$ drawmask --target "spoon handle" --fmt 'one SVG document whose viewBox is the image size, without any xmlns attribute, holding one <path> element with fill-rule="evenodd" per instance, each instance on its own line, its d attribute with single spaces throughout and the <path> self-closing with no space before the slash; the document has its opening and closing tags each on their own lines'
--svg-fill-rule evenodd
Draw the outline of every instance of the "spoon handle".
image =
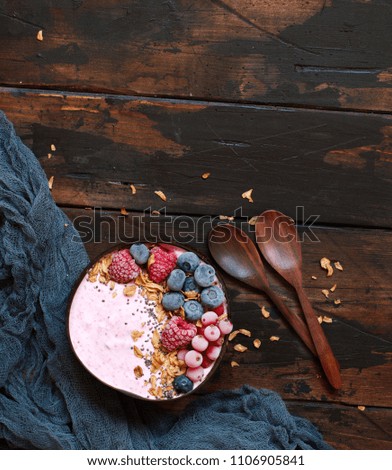
<svg viewBox="0 0 392 470">
<path fill-rule="evenodd" d="M 341 388 L 342 384 L 339 365 L 329 344 L 324 332 L 312 307 L 302 287 L 298 285 L 297 290 L 298 297 L 304 313 L 317 353 L 326 376 L 330 384 L 336 389 Z"/>
<path fill-rule="evenodd" d="M 264 292 L 265 292 L 288 322 L 312 353 L 316 356 L 318 355 L 311 337 L 307 326 L 304 322 L 301 317 L 290 311 L 285 304 L 277 294 L 270 288 L 265 288 Z"/>
</svg>

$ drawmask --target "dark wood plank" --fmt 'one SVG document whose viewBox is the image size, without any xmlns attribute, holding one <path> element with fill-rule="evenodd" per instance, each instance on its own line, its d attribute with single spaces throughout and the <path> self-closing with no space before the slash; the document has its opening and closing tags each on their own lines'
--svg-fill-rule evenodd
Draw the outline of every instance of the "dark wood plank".
<svg viewBox="0 0 392 470">
<path fill-rule="evenodd" d="M 332 391 L 323 379 L 320 367 L 287 326 L 263 294 L 253 291 L 226 276 L 235 328 L 246 328 L 252 332 L 252 338 L 236 338 L 250 349 L 244 354 L 237 353 L 230 344 L 221 367 L 217 373 L 203 389 L 203 393 L 227 387 L 236 388 L 245 383 L 278 391 L 285 399 L 369 406 L 392 407 L 391 343 L 392 335 L 390 320 L 391 303 L 390 282 L 392 271 L 392 232 L 382 230 L 338 229 L 314 229 L 319 242 L 303 241 L 305 289 L 317 313 L 332 318 L 332 323 L 323 326 L 342 369 L 343 387 L 339 392 Z M 211 224 L 205 219 L 198 221 L 194 218 L 194 227 L 187 229 L 183 222 L 189 219 L 183 217 L 167 220 L 157 217 L 140 219 L 140 214 L 130 214 L 126 217 L 120 216 L 118 212 L 108 212 L 94 217 L 94 212 L 77 209 L 66 209 L 67 213 L 81 232 L 90 256 L 94 257 L 114 243 L 138 238 L 141 234 L 151 240 L 156 238 L 186 242 L 206 253 L 206 234 Z M 295 296 L 269 269 L 273 285 L 292 309 L 300 311 Z M 344 268 L 344 272 L 335 272 L 332 278 L 327 278 L 318 261 L 324 256 L 340 261 Z M 332 287 L 335 282 L 338 286 L 327 301 L 320 289 Z M 260 309 L 264 304 L 272 313 L 268 320 L 262 317 Z M 262 347 L 257 351 L 252 345 L 252 340 L 257 337 L 262 340 Z M 240 362 L 240 367 L 232 368 L 229 363 L 233 360 Z M 279 336 L 280 340 L 274 343 L 269 340 L 272 335 Z M 333 300 L 339 298 L 343 301 L 340 306 L 335 305 Z M 316 275 L 318 279 L 312 280 L 311 275 Z"/>
<path fill-rule="evenodd" d="M 340 392 L 333 392 L 324 381 L 320 367 L 289 329 L 263 294 L 253 291 L 224 275 L 229 291 L 231 309 L 235 328 L 248 328 L 252 333 L 252 339 L 241 337 L 240 341 L 250 348 L 244 355 L 234 351 L 231 343 L 220 368 L 210 382 L 193 396 L 170 404 L 162 405 L 162 409 L 179 412 L 192 400 L 203 394 L 225 388 L 237 388 L 246 383 L 259 388 L 269 388 L 281 394 L 292 413 L 309 419 L 317 426 L 331 445 L 338 449 L 392 449 L 391 426 L 392 403 L 391 344 L 392 334 L 390 322 L 391 303 L 390 282 L 392 271 L 392 232 L 381 230 L 317 228 L 313 232 L 319 241 L 311 241 L 304 236 L 304 285 L 312 303 L 319 314 L 332 318 L 333 324 L 322 324 L 342 367 L 343 387 Z M 143 238 L 188 243 L 206 254 L 206 235 L 211 225 L 210 220 L 187 217 L 146 217 L 133 213 L 125 217 L 114 211 L 95 213 L 91 210 L 64 209 L 82 235 L 90 257 L 95 257 L 115 243 Z M 272 284 L 292 309 L 299 311 L 299 306 L 292 291 L 279 280 L 267 266 Z M 342 272 L 335 271 L 329 279 L 319 265 L 319 259 L 324 256 L 340 261 L 344 268 Z M 338 288 L 326 300 L 320 289 L 331 287 L 335 282 Z M 250 343 L 255 336 L 262 339 L 261 350 L 255 350 Z M 263 318 L 259 309 L 264 305 L 272 312 L 269 319 Z M 229 363 L 233 360 L 240 362 L 240 367 L 232 368 Z M 280 336 L 279 342 L 268 341 L 271 335 Z M 343 301 L 338 307 L 333 302 L 337 297 Z M 359 404 L 367 408 L 363 411 L 358 410 Z M 301 234 L 309 230 L 300 227 Z"/>
<path fill-rule="evenodd" d="M 383 408 L 366 408 L 363 412 L 354 407 L 325 404 L 316 404 L 310 403 L 306 404 L 299 402 L 288 402 L 287 405 L 289 410 L 295 415 L 304 417 L 315 423 L 323 435 L 325 440 L 336 449 L 349 450 L 359 450 L 364 449 L 371 450 L 392 449 L 392 410 Z"/>
<path fill-rule="evenodd" d="M 0 5 L 0 83 L 4 85 L 54 88 L 129 94 L 192 97 L 203 99 L 292 104 L 389 111 L 392 105 L 392 47 L 391 34 L 392 10 L 388 1 L 340 0 L 303 0 L 265 2 L 222 0 L 205 1 L 173 0 L 162 2 L 147 0 L 121 1 L 117 0 L 86 2 L 82 0 L 37 0 L 33 2 L 1 0 Z M 43 30 L 43 41 L 36 41 L 38 30 Z"/>
<path fill-rule="evenodd" d="M 238 208 L 242 208 L 244 215 L 252 216 L 270 208 L 275 208 L 300 220 L 314 214 L 320 215 L 319 222 L 339 224 L 391 227 L 392 183 L 392 124 L 390 116 L 372 114 L 332 112 L 255 106 L 160 100 L 140 100 L 128 97 L 48 93 L 0 89 L 0 106 L 14 123 L 20 136 L 36 153 L 49 177 L 55 176 L 53 193 L 58 204 L 73 204 L 111 208 L 125 207 L 140 210 L 150 207 L 158 209 L 164 206 L 172 213 L 231 215 Z M 254 204 L 241 197 L 242 193 L 253 187 Z M 166 204 L 153 193 L 161 189 L 167 196 Z M 137 187 L 137 194 L 132 196 L 129 185 L 132 181 Z M 304 216 L 296 212 L 296 206 L 304 206 Z M 212 175 L 205 181 L 199 176 L 209 171 Z M 55 143 L 57 151 L 51 152 L 50 145 Z M 48 151 L 55 156 L 47 158 Z"/>
</svg>

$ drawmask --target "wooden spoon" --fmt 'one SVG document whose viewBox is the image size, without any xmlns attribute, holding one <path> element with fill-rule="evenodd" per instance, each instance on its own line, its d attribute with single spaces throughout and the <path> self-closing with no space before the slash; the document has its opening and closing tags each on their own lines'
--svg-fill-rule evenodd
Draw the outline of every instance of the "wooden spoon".
<svg viewBox="0 0 392 470">
<path fill-rule="evenodd" d="M 230 224 L 223 224 L 215 227 L 209 232 L 208 243 L 211 254 L 219 266 L 226 272 L 233 277 L 253 287 L 266 293 L 313 354 L 317 355 L 313 342 L 306 325 L 301 318 L 289 310 L 283 302 L 270 287 L 259 252 L 253 242 L 244 232 Z"/>
<path fill-rule="evenodd" d="M 315 313 L 303 289 L 302 280 L 302 257 L 301 248 L 294 222 L 291 218 L 277 211 L 271 210 L 262 213 L 259 217 L 256 223 L 256 241 L 262 253 L 270 265 L 290 284 L 295 288 L 305 316 L 309 329 L 312 338 L 323 369 L 328 380 L 335 389 L 341 388 L 342 384 L 339 365 L 336 359 Z"/>
</svg>

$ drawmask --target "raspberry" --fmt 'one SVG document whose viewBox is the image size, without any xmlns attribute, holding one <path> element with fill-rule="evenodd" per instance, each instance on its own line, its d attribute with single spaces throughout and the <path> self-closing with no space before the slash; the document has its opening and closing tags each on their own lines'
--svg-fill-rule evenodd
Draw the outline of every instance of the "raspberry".
<svg viewBox="0 0 392 470">
<path fill-rule="evenodd" d="M 197 329 L 195 325 L 188 323 L 179 316 L 174 316 L 169 322 L 166 326 L 161 335 L 161 342 L 165 349 L 169 351 L 173 351 L 177 349 L 181 349 L 188 345 L 196 334 L 197 333 Z"/>
<path fill-rule="evenodd" d="M 140 268 L 132 257 L 128 249 L 124 249 L 114 253 L 112 257 L 112 261 L 108 269 L 108 273 L 110 277 L 110 279 L 118 283 L 124 284 L 129 282 L 137 277 L 140 271 Z"/>
<path fill-rule="evenodd" d="M 149 276 L 152 281 L 156 283 L 160 283 L 165 280 L 174 268 L 176 266 L 177 258 L 175 253 L 170 251 L 165 250 L 160 247 L 154 247 L 151 251 L 151 255 L 148 264 L 148 268 Z"/>
</svg>

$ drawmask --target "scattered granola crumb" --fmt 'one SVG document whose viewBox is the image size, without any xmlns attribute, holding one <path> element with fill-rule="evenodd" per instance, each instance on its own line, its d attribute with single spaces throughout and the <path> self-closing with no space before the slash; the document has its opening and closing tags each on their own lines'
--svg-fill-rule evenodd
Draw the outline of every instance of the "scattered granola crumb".
<svg viewBox="0 0 392 470">
<path fill-rule="evenodd" d="M 161 215 L 159 211 L 158 210 L 154 210 L 150 213 L 153 215 Z"/>
<path fill-rule="evenodd" d="M 48 181 L 48 185 L 50 190 L 52 190 L 54 181 L 54 176 L 51 176 Z"/>
<path fill-rule="evenodd" d="M 329 296 L 329 291 L 328 289 L 324 289 L 321 291 L 326 298 L 330 297 Z"/>
<path fill-rule="evenodd" d="M 333 322 L 332 318 L 327 316 L 323 316 L 322 319 L 323 323 L 331 323 Z"/>
<path fill-rule="evenodd" d="M 248 330 L 244 329 L 240 329 L 238 330 L 239 332 L 240 333 L 248 337 L 251 337 L 251 332 Z"/>
<path fill-rule="evenodd" d="M 358 410 L 363 411 L 365 411 L 366 407 L 362 405 L 360 405 L 356 408 L 358 408 Z"/>
<path fill-rule="evenodd" d="M 259 349 L 261 345 L 261 340 L 257 338 L 253 341 L 254 348 L 255 347 L 257 349 Z"/>
<path fill-rule="evenodd" d="M 258 216 L 253 216 L 250 220 L 249 218 L 248 224 L 252 226 L 254 226 L 256 223 L 258 219 Z"/>
<path fill-rule="evenodd" d="M 136 378 L 139 378 L 143 376 L 144 374 L 142 369 L 141 366 L 138 366 L 134 368 L 134 373 Z"/>
<path fill-rule="evenodd" d="M 228 341 L 231 341 L 239 334 L 239 330 L 235 330 L 233 331 L 229 334 Z"/>
<path fill-rule="evenodd" d="M 331 292 L 334 292 L 336 290 L 337 286 L 336 282 L 330 289 Z"/>
<path fill-rule="evenodd" d="M 317 277 L 313 275 L 312 274 L 311 279 L 316 280 L 317 280 Z"/>
<path fill-rule="evenodd" d="M 129 214 L 124 206 L 123 208 L 122 206 L 120 213 L 121 211 L 121 215 L 124 215 L 125 216 Z"/>
<path fill-rule="evenodd" d="M 167 200 L 167 198 L 165 194 L 161 191 L 154 191 L 155 194 L 164 201 L 166 202 Z"/>
<path fill-rule="evenodd" d="M 343 266 L 339 263 L 341 262 L 338 261 L 334 262 L 334 265 L 337 270 L 343 271 Z"/>
<path fill-rule="evenodd" d="M 130 188 L 133 195 L 136 194 L 137 191 L 135 186 L 134 184 L 130 184 Z"/>
<path fill-rule="evenodd" d="M 235 361 L 231 361 L 231 367 L 239 367 L 239 363 L 238 363 Z"/>
<path fill-rule="evenodd" d="M 143 354 L 137 346 L 135 346 L 133 347 L 134 351 L 134 355 L 139 358 L 143 358 Z"/>
<path fill-rule="evenodd" d="M 247 199 L 250 203 L 252 203 L 254 202 L 252 198 L 253 187 L 252 189 L 248 189 L 250 190 L 244 192 L 243 194 L 242 192 L 242 197 L 243 199 Z"/>
<path fill-rule="evenodd" d="M 270 339 L 270 341 L 279 341 L 280 339 L 280 337 L 278 336 L 272 336 L 268 339 Z"/>
<path fill-rule="evenodd" d="M 115 298 L 117 296 L 117 292 L 113 292 L 112 294 L 112 298 Z"/>
<path fill-rule="evenodd" d="M 134 342 L 135 342 L 143 336 L 144 332 L 144 331 L 133 330 L 132 332 L 131 330 L 131 336 Z"/>
<path fill-rule="evenodd" d="M 54 151 L 52 152 L 56 151 L 56 146 L 53 144 L 51 144 L 51 151 Z"/>
<path fill-rule="evenodd" d="M 51 154 L 53 153 L 48 153 L 47 156 L 48 159 L 51 159 L 53 155 Z"/>
<path fill-rule="evenodd" d="M 234 216 L 219 215 L 219 220 L 227 220 L 232 221 L 234 220 Z"/>
<path fill-rule="evenodd" d="M 323 317 L 321 316 L 316 317 L 318 318 L 318 321 L 320 325 L 323 321 Z"/>
<path fill-rule="evenodd" d="M 64 227 L 68 227 L 69 225 L 70 224 L 66 223 L 65 222 Z"/>
<path fill-rule="evenodd" d="M 328 258 L 324 257 L 320 260 L 320 264 L 323 269 L 327 270 L 327 277 L 328 277 L 332 276 L 333 272 L 333 269 L 331 265 L 331 261 Z"/>
<path fill-rule="evenodd" d="M 204 172 L 201 176 L 202 179 L 208 179 L 211 174 L 212 173 L 207 172 L 205 174 Z"/>
<path fill-rule="evenodd" d="M 138 287 L 134 284 L 130 286 L 126 286 L 123 290 L 123 294 L 128 297 L 130 297 L 134 295 L 136 292 L 137 288 Z"/>
<path fill-rule="evenodd" d="M 339 299 L 335 299 L 334 302 L 335 305 L 340 305 L 341 304 L 341 300 Z"/>
<path fill-rule="evenodd" d="M 36 39 L 39 41 L 43 41 L 43 31 L 41 30 L 39 30 L 37 34 Z"/>
<path fill-rule="evenodd" d="M 234 347 L 235 350 L 242 353 L 246 351 L 248 348 L 244 346 L 241 344 L 236 344 Z"/>
<path fill-rule="evenodd" d="M 263 305 L 261 309 L 262 316 L 265 318 L 269 318 L 270 316 L 270 312 L 266 309 L 267 308 Z"/>
</svg>

